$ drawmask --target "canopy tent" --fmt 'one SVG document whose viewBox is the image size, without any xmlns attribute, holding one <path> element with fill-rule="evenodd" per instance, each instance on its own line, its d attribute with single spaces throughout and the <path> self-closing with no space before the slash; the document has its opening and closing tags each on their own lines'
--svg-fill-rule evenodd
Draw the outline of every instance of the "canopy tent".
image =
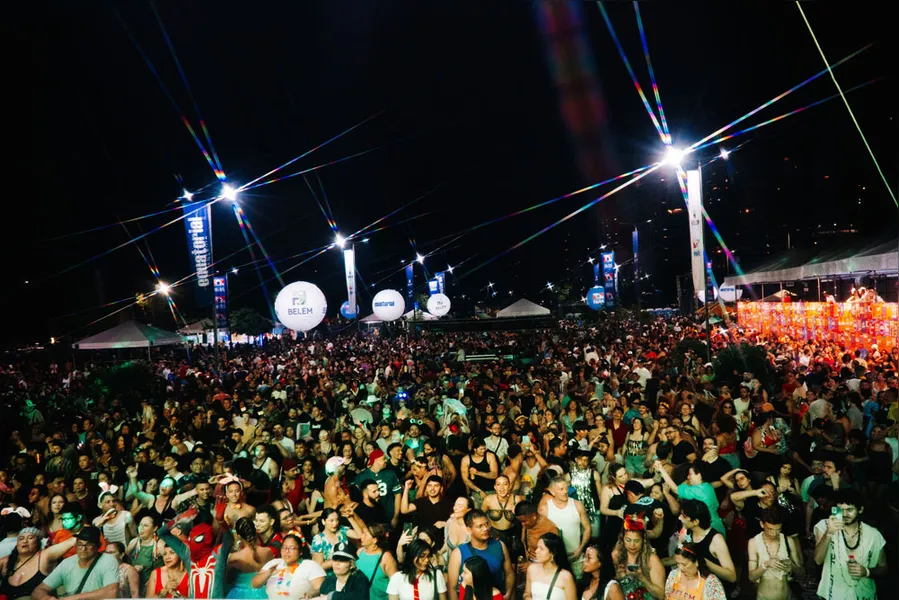
<svg viewBox="0 0 899 600">
<path fill-rule="evenodd" d="M 425 320 L 427 321 L 436 320 L 440 317 L 433 315 L 425 310 L 420 310 L 417 320 Z M 416 320 L 415 310 L 411 310 L 404 314 L 402 318 L 406 320 Z"/>
<path fill-rule="evenodd" d="M 132 321 L 117 326 L 73 344 L 73 348 L 83 350 L 122 349 L 135 348 L 149 348 L 153 346 L 161 346 L 183 344 L 184 340 L 179 334 L 167 331 L 145 324 Z"/>
<path fill-rule="evenodd" d="M 899 255 L 897 251 L 899 240 L 894 240 L 866 248 L 827 250 L 814 254 L 797 250 L 786 253 L 775 260 L 740 276 L 731 276 L 724 279 L 723 285 L 738 286 L 742 285 L 765 284 L 823 278 L 846 277 L 862 275 L 895 274 L 899 271 Z"/>
<path fill-rule="evenodd" d="M 496 318 L 536 317 L 537 316 L 549 316 L 552 311 L 526 299 L 521 299 L 497 312 Z"/>
<path fill-rule="evenodd" d="M 212 319 L 205 318 L 190 324 L 189 324 L 177 330 L 178 333 L 185 336 L 194 335 L 203 335 L 208 331 L 212 331 L 213 327 Z"/>
</svg>

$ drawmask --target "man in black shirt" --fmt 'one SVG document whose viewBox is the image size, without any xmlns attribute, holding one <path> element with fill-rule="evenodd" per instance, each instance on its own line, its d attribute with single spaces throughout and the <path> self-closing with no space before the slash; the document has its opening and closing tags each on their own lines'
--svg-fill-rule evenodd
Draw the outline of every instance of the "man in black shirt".
<svg viewBox="0 0 899 600">
<path fill-rule="evenodd" d="M 452 512 L 452 502 L 447 498 L 443 496 L 443 479 L 436 475 L 430 475 L 426 482 L 424 496 L 410 503 L 408 499 L 409 492 L 415 483 L 413 479 L 406 480 L 401 503 L 401 512 L 405 514 L 416 513 L 419 529 L 429 525 L 435 527 L 438 533 L 438 539 L 433 541 L 436 548 L 441 548 L 443 544 L 443 533 L 447 521 Z"/>
<path fill-rule="evenodd" d="M 366 526 L 370 526 L 375 523 L 381 524 L 389 529 L 391 526 L 390 518 L 387 517 L 383 505 L 380 501 L 380 495 L 378 483 L 372 479 L 367 479 L 362 482 L 358 486 L 362 493 L 363 502 L 359 503 L 355 510 L 356 515 L 363 521 Z"/>
<path fill-rule="evenodd" d="M 727 489 L 723 484 L 721 478 L 731 470 L 731 465 L 725 460 L 718 455 L 718 448 L 716 439 L 713 437 L 704 437 L 702 443 L 703 454 L 701 460 L 705 465 L 705 476 L 716 491 L 719 501 L 723 500 Z"/>
</svg>

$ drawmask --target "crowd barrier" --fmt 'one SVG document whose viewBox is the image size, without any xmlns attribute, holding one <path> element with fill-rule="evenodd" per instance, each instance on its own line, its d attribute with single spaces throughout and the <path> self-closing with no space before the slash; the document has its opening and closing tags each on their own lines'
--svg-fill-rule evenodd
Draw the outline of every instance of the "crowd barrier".
<svg viewBox="0 0 899 600">
<path fill-rule="evenodd" d="M 808 302 L 779 303 L 759 302 L 741 302 L 738 307 L 737 317 L 740 328 L 756 330 L 767 335 L 788 336 L 793 339 L 799 339 L 837 342 L 849 348 L 869 348 L 875 343 L 881 351 L 889 350 L 899 342 L 899 324 L 896 319 L 899 314 L 899 303 L 830 303 Z"/>
</svg>

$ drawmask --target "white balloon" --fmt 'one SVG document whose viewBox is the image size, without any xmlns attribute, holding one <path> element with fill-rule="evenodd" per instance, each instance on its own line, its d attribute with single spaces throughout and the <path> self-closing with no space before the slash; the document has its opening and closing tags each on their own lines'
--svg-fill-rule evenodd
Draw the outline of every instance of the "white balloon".
<svg viewBox="0 0 899 600">
<path fill-rule="evenodd" d="M 451 305 L 450 299 L 446 295 L 438 293 L 430 296 L 427 302 L 427 309 L 430 314 L 439 317 L 445 315 L 449 312 Z"/>
<path fill-rule="evenodd" d="M 405 313 L 405 302 L 403 296 L 395 290 L 387 289 L 377 293 L 373 299 L 372 304 L 373 313 L 382 321 L 393 321 L 398 319 Z"/>
<path fill-rule="evenodd" d="M 322 291 L 315 285 L 309 282 L 299 281 L 285 286 L 278 294 L 275 301 L 275 312 L 281 323 L 292 330 L 305 332 L 314 328 L 321 323 L 325 316 L 327 308 L 327 301 Z"/>
</svg>

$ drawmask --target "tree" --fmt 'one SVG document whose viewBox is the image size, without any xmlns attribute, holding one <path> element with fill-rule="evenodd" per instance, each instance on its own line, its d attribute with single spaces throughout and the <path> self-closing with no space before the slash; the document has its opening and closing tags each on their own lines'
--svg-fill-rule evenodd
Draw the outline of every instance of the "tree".
<svg viewBox="0 0 899 600">
<path fill-rule="evenodd" d="M 251 308 L 242 307 L 231 312 L 230 317 L 230 321 L 231 333 L 242 334 L 256 336 L 271 332 L 272 326 L 272 322 Z"/>
</svg>

